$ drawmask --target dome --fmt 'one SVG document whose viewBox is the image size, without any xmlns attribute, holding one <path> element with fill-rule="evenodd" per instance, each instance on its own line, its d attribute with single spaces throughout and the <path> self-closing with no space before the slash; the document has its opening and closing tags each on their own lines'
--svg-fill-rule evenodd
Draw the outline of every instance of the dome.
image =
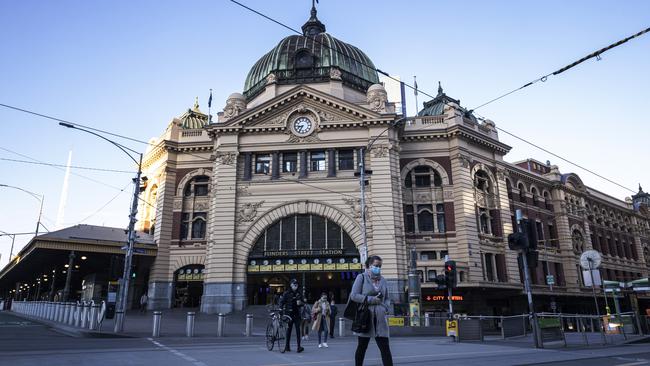
<svg viewBox="0 0 650 366">
<path fill-rule="evenodd" d="M 296 84 L 340 80 L 346 85 L 365 93 L 370 85 L 380 83 L 375 66 L 368 56 L 358 48 L 339 40 L 325 32 L 325 26 L 316 18 L 316 10 L 312 6 L 311 17 L 302 27 L 303 35 L 294 35 L 286 37 L 255 63 L 249 72 L 245 82 L 244 95 L 247 99 L 251 99 L 263 90 L 267 82 L 267 78 L 280 84 Z"/>
</svg>

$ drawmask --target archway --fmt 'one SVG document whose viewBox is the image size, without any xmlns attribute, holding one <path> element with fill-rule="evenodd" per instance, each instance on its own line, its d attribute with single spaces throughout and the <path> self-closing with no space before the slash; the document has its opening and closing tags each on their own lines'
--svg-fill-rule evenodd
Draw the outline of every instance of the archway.
<svg viewBox="0 0 650 366">
<path fill-rule="evenodd" d="M 324 216 L 308 213 L 302 213 L 285 216 L 268 225 L 259 235 L 248 256 L 247 271 L 247 295 L 249 305 L 263 305 L 275 303 L 293 277 L 302 283 L 305 295 L 310 303 L 314 301 L 325 291 L 337 304 L 346 302 L 354 279 L 362 267 L 359 261 L 359 253 L 351 237 L 340 225 Z"/>
<path fill-rule="evenodd" d="M 190 308 L 199 307 L 203 291 L 203 287 L 204 265 L 200 264 L 191 264 L 182 267 L 174 272 L 174 298 L 173 307 Z"/>
</svg>

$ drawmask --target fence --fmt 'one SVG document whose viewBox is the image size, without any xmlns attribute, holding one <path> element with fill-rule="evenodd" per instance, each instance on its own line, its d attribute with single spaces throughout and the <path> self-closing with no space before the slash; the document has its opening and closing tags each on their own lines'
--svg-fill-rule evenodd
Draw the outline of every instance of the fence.
<svg viewBox="0 0 650 366">
<path fill-rule="evenodd" d="M 10 311 L 32 318 L 46 320 L 72 327 L 84 328 L 90 330 L 100 330 L 104 318 L 106 306 L 105 302 L 97 303 L 93 301 L 87 302 L 74 302 L 25 301 L 12 301 Z"/>
</svg>

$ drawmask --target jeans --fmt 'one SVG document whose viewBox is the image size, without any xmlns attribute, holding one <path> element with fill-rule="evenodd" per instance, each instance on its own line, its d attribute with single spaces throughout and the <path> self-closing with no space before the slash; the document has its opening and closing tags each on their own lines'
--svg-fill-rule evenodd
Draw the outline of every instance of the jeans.
<svg viewBox="0 0 650 366">
<path fill-rule="evenodd" d="M 328 331 L 325 318 L 323 317 L 321 320 L 321 321 L 318 333 L 318 340 L 319 344 L 322 343 L 327 343 L 328 333 Z M 322 335 L 324 335 L 323 341 L 321 343 Z"/>
<path fill-rule="evenodd" d="M 383 366 L 393 366 L 392 356 L 389 345 L 389 338 L 385 337 L 374 337 L 381 354 L 382 362 Z M 370 337 L 358 337 L 358 345 L 355 354 L 355 366 L 363 366 L 363 362 L 365 358 L 365 354 L 370 341 Z"/>
</svg>

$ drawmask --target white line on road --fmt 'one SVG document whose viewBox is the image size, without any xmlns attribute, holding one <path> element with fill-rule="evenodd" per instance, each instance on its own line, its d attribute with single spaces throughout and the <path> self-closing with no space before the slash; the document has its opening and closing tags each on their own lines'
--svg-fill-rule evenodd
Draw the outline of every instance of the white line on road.
<svg viewBox="0 0 650 366">
<path fill-rule="evenodd" d="M 193 358 L 178 351 L 172 348 L 166 346 L 156 341 L 151 338 L 146 338 L 150 341 L 155 345 L 185 360 L 192 363 L 196 366 L 207 366 L 206 364 Z"/>
</svg>

